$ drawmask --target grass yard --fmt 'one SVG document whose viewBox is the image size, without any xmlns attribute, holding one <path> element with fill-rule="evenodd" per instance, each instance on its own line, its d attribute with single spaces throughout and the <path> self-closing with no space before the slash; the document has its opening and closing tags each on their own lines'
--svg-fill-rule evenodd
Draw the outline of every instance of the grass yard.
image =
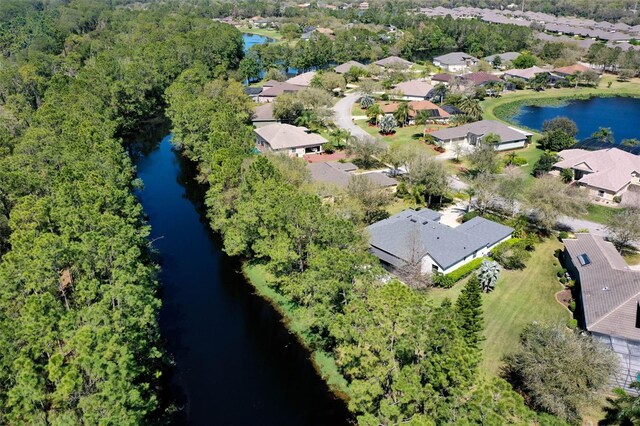
<svg viewBox="0 0 640 426">
<path fill-rule="evenodd" d="M 622 209 L 608 206 L 604 205 L 594 204 L 589 204 L 587 209 L 587 213 L 581 216 L 580 218 L 586 220 L 603 224 L 608 224 L 611 216 L 616 213 L 624 209 Z"/>
<path fill-rule="evenodd" d="M 485 340 L 483 344 L 483 360 L 481 366 L 483 370 L 492 375 L 497 375 L 500 370 L 502 357 L 518 345 L 519 335 L 523 328 L 532 321 L 565 323 L 570 317 L 569 312 L 555 300 L 555 293 L 563 289 L 556 278 L 556 272 L 559 267 L 559 262 L 553 255 L 554 250 L 563 246 L 557 239 L 548 239 L 537 246 L 523 271 L 511 271 L 503 270 L 494 292 L 483 295 L 483 305 L 485 324 Z M 449 290 L 435 289 L 430 292 L 430 297 L 438 303 L 446 297 L 455 300 L 464 286 L 464 282 L 460 282 Z"/>
<path fill-rule="evenodd" d="M 277 30 L 265 28 L 258 28 L 240 27 L 239 30 L 244 33 L 253 34 L 270 38 L 277 41 L 281 41 L 283 37 Z"/>
<path fill-rule="evenodd" d="M 378 138 L 384 142 L 388 143 L 390 147 L 401 145 L 414 146 L 429 155 L 435 156 L 437 153 L 428 145 L 424 142 L 419 140 L 422 135 L 422 126 L 409 126 L 397 128 L 395 134 L 387 136 L 380 135 L 378 127 L 373 126 L 369 126 L 366 120 L 356 120 L 356 124 L 371 135 Z"/>
</svg>

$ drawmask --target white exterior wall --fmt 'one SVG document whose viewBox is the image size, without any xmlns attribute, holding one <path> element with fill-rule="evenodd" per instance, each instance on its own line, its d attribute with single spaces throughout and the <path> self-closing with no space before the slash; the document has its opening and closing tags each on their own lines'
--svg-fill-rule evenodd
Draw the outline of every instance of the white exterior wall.
<svg viewBox="0 0 640 426">
<path fill-rule="evenodd" d="M 439 145 L 445 148 L 450 148 L 452 147 L 454 143 L 459 142 L 463 144 L 469 144 L 467 137 L 465 135 L 465 137 L 450 139 L 442 140 L 438 140 L 436 141 L 440 144 Z"/>
<path fill-rule="evenodd" d="M 424 274 L 432 273 L 434 265 L 438 267 L 438 272 L 442 273 L 447 274 L 474 260 L 474 259 L 485 256 L 496 246 L 501 243 L 510 239 L 511 239 L 511 235 L 510 235 L 490 246 L 479 249 L 475 254 L 471 254 L 445 270 L 442 270 L 440 266 L 428 255 L 423 258 L 421 262 L 421 273 Z"/>
<path fill-rule="evenodd" d="M 599 333 L 593 332 L 592 335 L 594 339 L 599 341 L 612 349 L 618 357 L 620 362 L 619 368 L 614 377 L 614 386 L 623 388 L 635 394 L 638 394 L 638 389 L 632 389 L 628 386 L 637 379 L 640 372 L 640 342 L 625 339 Z"/>
<path fill-rule="evenodd" d="M 256 145 L 264 151 L 269 151 L 281 153 L 285 153 L 291 157 L 302 157 L 307 154 L 306 149 L 318 148 L 315 152 L 320 153 L 322 152 L 322 145 L 318 145 L 317 147 L 310 146 L 302 147 L 298 147 L 274 150 L 271 146 L 265 139 L 260 136 L 256 134 Z"/>
</svg>

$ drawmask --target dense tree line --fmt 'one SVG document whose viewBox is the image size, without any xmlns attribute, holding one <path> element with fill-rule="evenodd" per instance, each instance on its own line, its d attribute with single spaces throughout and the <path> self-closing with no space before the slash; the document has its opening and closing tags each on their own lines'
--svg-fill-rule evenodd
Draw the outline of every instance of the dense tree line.
<svg viewBox="0 0 640 426">
<path fill-rule="evenodd" d="M 288 311 L 294 323 L 302 325 L 302 333 L 312 349 L 330 354 L 336 361 L 339 371 L 348 383 L 349 405 L 361 424 L 397 423 L 410 421 L 441 424 L 490 420 L 496 423 L 528 422 L 539 419 L 539 415 L 526 408 L 521 397 L 512 391 L 502 380 L 478 378 L 479 346 L 482 330 L 481 302 L 477 280 L 472 282 L 455 304 L 448 301 L 436 306 L 423 294 L 396 281 L 385 283 L 379 279 L 383 274 L 376 260 L 369 254 L 360 221 L 339 208 L 323 202 L 314 192 L 304 188 L 304 177 L 292 160 L 253 153 L 254 141 L 250 125 L 250 104 L 237 83 L 217 78 L 205 67 L 197 65 L 185 71 L 167 91 L 168 114 L 173 124 L 175 142 L 189 158 L 197 162 L 200 180 L 209 184 L 206 201 L 211 227 L 222 234 L 226 253 L 243 257 L 269 275 L 275 290 L 287 301 Z M 551 424 L 557 420 L 545 417 Z"/>
<path fill-rule="evenodd" d="M 156 268 L 150 258 L 147 227 L 141 207 L 132 193 L 136 187 L 135 170 L 120 137 L 163 107 L 163 91 L 181 71 L 197 62 L 214 76 L 235 68 L 242 56 L 241 34 L 231 27 L 193 16 L 106 9 L 97 14 L 83 8 L 100 2 L 80 2 L 58 8 L 38 2 L 2 2 L 2 16 L 17 17 L 2 27 L 3 56 L 0 60 L 0 190 L 2 259 L 0 265 L 0 424 L 137 424 L 160 421 L 163 409 L 157 394 L 165 356 L 159 340 Z"/>
</svg>

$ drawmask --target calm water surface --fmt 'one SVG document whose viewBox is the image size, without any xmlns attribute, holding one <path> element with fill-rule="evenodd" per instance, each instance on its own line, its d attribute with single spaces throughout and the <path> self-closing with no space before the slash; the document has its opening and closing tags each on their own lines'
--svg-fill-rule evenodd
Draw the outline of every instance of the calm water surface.
<svg viewBox="0 0 640 426">
<path fill-rule="evenodd" d="M 613 131 L 615 139 L 618 143 L 624 139 L 640 138 L 640 99 L 619 97 L 615 98 L 593 98 L 585 100 L 573 100 L 561 106 L 524 106 L 515 120 L 524 126 L 534 129 L 541 130 L 544 121 L 559 116 L 565 116 L 576 122 L 579 130 L 578 139 L 583 139 L 588 137 L 600 127 L 610 127 Z"/>
<path fill-rule="evenodd" d="M 175 368 L 169 374 L 169 395 L 183 407 L 182 417 L 175 423 L 197 425 L 346 425 L 349 415 L 343 403 L 335 399 L 313 368 L 307 354 L 288 332 L 271 306 L 253 294 L 250 286 L 238 272 L 239 264 L 223 254 L 219 240 L 211 233 L 202 214 L 202 188 L 194 184 L 192 166 L 173 151 L 168 136 L 146 148 L 137 163 L 138 175 L 144 182 L 144 189 L 138 193 L 152 229 L 152 240 L 160 255 L 163 309 L 160 318 L 161 332 L 167 348 L 175 361 Z"/>
</svg>

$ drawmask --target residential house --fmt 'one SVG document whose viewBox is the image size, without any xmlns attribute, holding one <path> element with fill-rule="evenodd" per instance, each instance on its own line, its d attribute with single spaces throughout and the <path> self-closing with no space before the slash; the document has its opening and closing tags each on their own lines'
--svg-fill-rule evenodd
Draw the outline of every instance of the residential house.
<svg viewBox="0 0 640 426">
<path fill-rule="evenodd" d="M 390 68 L 399 68 L 403 69 L 410 68 L 414 65 L 414 63 L 404 59 L 397 56 L 390 56 L 379 60 L 373 63 L 385 69 Z"/>
<path fill-rule="evenodd" d="M 431 79 L 432 84 L 444 84 L 445 86 L 449 86 L 453 81 L 456 77 L 450 74 L 443 73 L 439 73 L 432 76 Z"/>
<path fill-rule="evenodd" d="M 422 80 L 411 80 L 403 82 L 397 84 L 394 89 L 399 92 L 404 100 L 425 100 L 431 97 L 434 87 L 426 81 Z"/>
<path fill-rule="evenodd" d="M 562 160 L 553 165 L 555 170 L 571 169 L 573 173 L 573 178 L 579 186 L 587 188 L 591 197 L 596 200 L 609 204 L 613 203 L 620 197 L 634 184 L 640 190 L 640 157 L 636 155 L 614 147 L 595 151 L 588 151 L 581 149 L 569 149 L 561 151 L 558 155 Z"/>
<path fill-rule="evenodd" d="M 589 331 L 594 338 L 612 349 L 620 358 L 620 366 L 615 377 L 616 385 L 629 390 L 629 385 L 638 379 L 640 372 L 640 271 L 630 269 L 624 259 L 610 242 L 605 241 L 602 237 L 587 233 L 577 233 L 575 239 L 563 239 L 565 247 L 563 255 L 564 265 L 576 282 L 578 293 L 578 315 L 580 326 Z"/>
<path fill-rule="evenodd" d="M 345 74 L 351 70 L 351 68 L 357 68 L 366 69 L 366 66 L 356 61 L 349 61 L 347 62 L 339 65 L 334 68 L 334 71 L 339 74 Z"/>
<path fill-rule="evenodd" d="M 292 85 L 300 86 L 306 88 L 310 86 L 313 79 L 317 73 L 314 71 L 310 71 L 294 76 L 284 82 Z"/>
<path fill-rule="evenodd" d="M 276 123 L 256 128 L 254 132 L 256 136 L 256 146 L 259 151 L 268 151 L 284 153 L 292 157 L 301 157 L 307 154 L 322 152 L 322 145 L 328 142 L 326 139 L 318 134 L 310 133 L 308 129 L 304 127 L 299 127 L 287 124 L 280 123 Z"/>
<path fill-rule="evenodd" d="M 476 217 L 454 228 L 440 223 L 441 214 L 427 208 L 419 211 L 409 209 L 368 226 L 371 252 L 378 257 L 386 268 L 401 275 L 403 268 L 409 265 L 420 265 L 420 270 L 423 274 L 439 272 L 449 273 L 479 257 L 485 256 L 498 244 L 511 238 L 514 229 L 480 217 Z"/>
<path fill-rule="evenodd" d="M 451 148 L 454 144 L 459 143 L 465 146 L 475 146 L 482 141 L 484 136 L 488 134 L 495 134 L 500 138 L 500 142 L 494 145 L 495 150 L 499 151 L 523 148 L 530 140 L 532 134 L 504 124 L 498 121 L 490 120 L 482 120 L 477 122 L 467 124 L 455 127 L 442 129 L 434 132 L 429 133 L 435 140 L 437 144 L 446 148 Z"/>
<path fill-rule="evenodd" d="M 261 92 L 258 96 L 258 102 L 264 103 L 265 102 L 272 102 L 276 97 L 285 93 L 293 93 L 305 89 L 305 86 L 296 85 L 285 82 L 274 82 L 269 85 L 265 83 Z"/>
<path fill-rule="evenodd" d="M 552 73 L 560 77 L 566 78 L 566 77 L 575 75 L 579 73 L 585 74 L 584 73 L 592 70 L 591 68 L 582 64 L 577 63 L 573 65 L 554 69 Z"/>
<path fill-rule="evenodd" d="M 352 163 L 347 162 L 343 163 L 336 161 L 331 161 L 327 162 L 317 162 L 306 164 L 311 173 L 311 178 L 313 182 L 327 184 L 346 189 L 355 173 L 359 168 Z M 390 192 L 394 190 L 398 183 L 398 181 L 381 172 L 369 172 L 360 174 L 366 177 L 375 185 L 381 188 L 389 188 Z"/>
<path fill-rule="evenodd" d="M 549 71 L 545 69 L 536 66 L 532 66 L 532 67 L 524 69 L 511 69 L 504 72 L 503 77 L 505 79 L 518 79 L 523 80 L 528 82 L 534 78 L 537 74 L 545 73 L 549 74 Z"/>
<path fill-rule="evenodd" d="M 518 58 L 521 54 L 518 52 L 507 52 L 500 54 L 495 54 L 484 58 L 485 61 L 493 65 L 494 62 L 497 56 L 500 58 L 500 66 L 497 68 L 503 69 L 514 60 Z"/>
<path fill-rule="evenodd" d="M 280 122 L 280 120 L 275 118 L 273 114 L 273 103 L 264 103 L 257 106 L 254 109 L 252 117 L 252 123 L 256 128 L 265 126 L 271 124 Z"/>
<path fill-rule="evenodd" d="M 450 120 L 451 116 L 448 112 L 437 105 L 427 100 L 423 100 L 419 101 L 412 101 L 408 102 L 409 110 L 409 120 L 407 123 L 411 125 L 415 123 L 415 118 L 420 111 L 430 111 L 432 117 L 431 121 L 435 123 L 446 123 Z M 388 102 L 380 104 L 381 109 L 385 115 L 391 115 L 396 112 L 400 104 L 399 102 Z"/>
<path fill-rule="evenodd" d="M 490 84 L 492 82 L 497 82 L 502 83 L 503 81 L 499 76 L 485 72 L 471 72 L 473 73 L 466 74 L 460 77 L 463 82 L 475 87 L 483 87 Z"/>
<path fill-rule="evenodd" d="M 244 88 L 244 92 L 247 96 L 251 98 L 252 101 L 257 102 L 258 102 L 259 95 L 260 95 L 263 89 L 262 87 L 249 87 L 249 86 Z"/>
<path fill-rule="evenodd" d="M 453 52 L 433 58 L 433 64 L 449 72 L 460 73 L 467 71 L 472 66 L 476 65 L 479 61 L 477 58 L 463 52 Z"/>
</svg>

